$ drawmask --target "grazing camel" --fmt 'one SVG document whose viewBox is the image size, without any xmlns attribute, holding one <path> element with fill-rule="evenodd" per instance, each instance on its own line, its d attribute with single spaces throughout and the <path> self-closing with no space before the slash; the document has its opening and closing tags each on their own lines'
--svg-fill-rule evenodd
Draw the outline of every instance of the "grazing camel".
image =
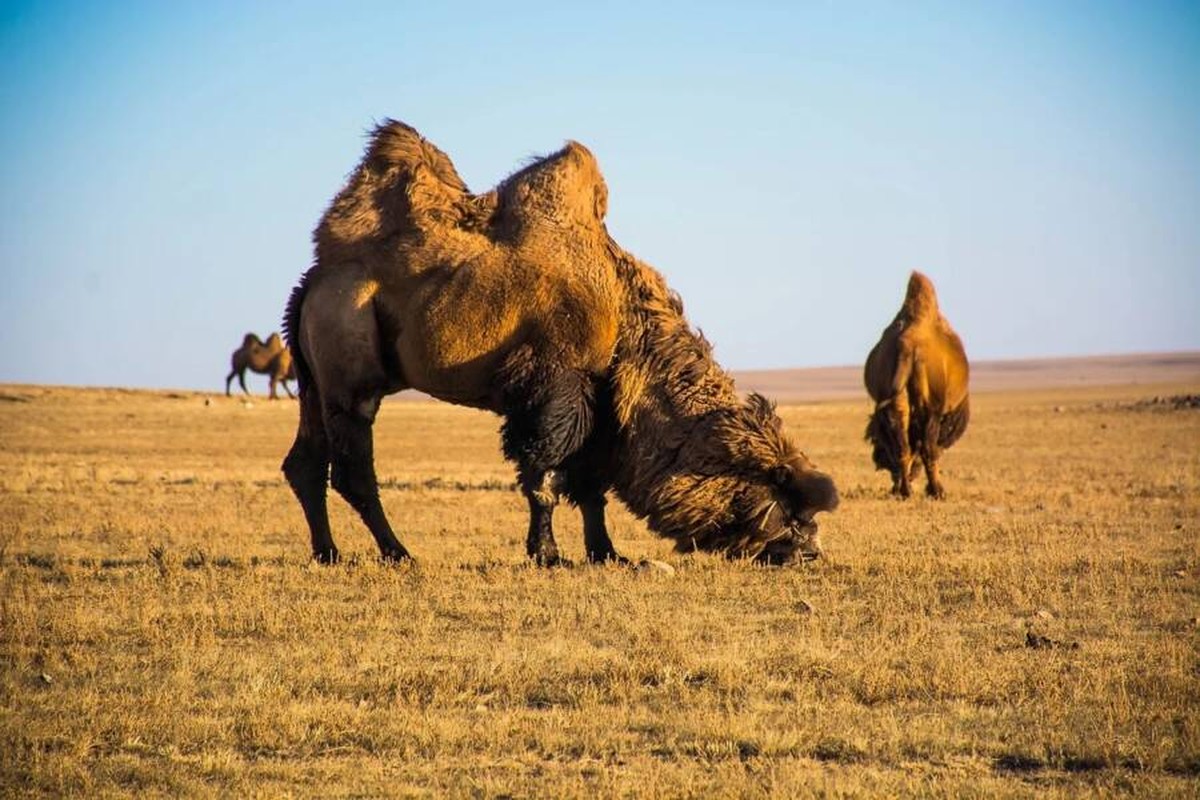
<svg viewBox="0 0 1200 800">
<path fill-rule="evenodd" d="M 604 226 L 608 192 L 593 154 L 575 142 L 513 174 L 489 193 L 472 195 L 445 154 L 407 125 L 389 120 L 375 130 L 360 164 L 324 215 L 314 234 L 316 265 L 301 278 L 288 303 L 284 328 L 296 363 L 301 415 L 295 441 L 282 466 L 309 523 L 313 556 L 325 564 L 338 559 L 325 504 L 328 483 L 360 514 L 386 560 L 409 557 L 381 507 L 373 461 L 372 425 L 384 396 L 411 387 L 451 403 L 490 410 L 502 416 L 502 450 L 516 464 L 520 487 L 530 509 L 526 553 L 540 565 L 562 564 L 550 522 L 561 496 L 580 507 L 589 561 L 623 560 L 615 551 L 604 522 L 605 494 L 611 489 L 657 533 L 673 538 L 679 550 L 707 550 L 776 564 L 813 558 L 820 552 L 814 515 L 837 506 L 835 485 L 791 442 L 771 404 L 757 395 L 745 402 L 713 359 L 707 342 L 687 325 L 681 303 L 659 274 L 618 247 Z"/>
</svg>

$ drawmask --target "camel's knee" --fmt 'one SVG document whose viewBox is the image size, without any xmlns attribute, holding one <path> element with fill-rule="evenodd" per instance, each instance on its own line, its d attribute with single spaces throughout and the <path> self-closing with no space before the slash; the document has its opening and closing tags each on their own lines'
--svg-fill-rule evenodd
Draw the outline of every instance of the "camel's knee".
<svg viewBox="0 0 1200 800">
<path fill-rule="evenodd" d="M 365 482 L 362 468 L 351 459 L 344 457 L 337 457 L 332 462 L 330 476 L 330 485 L 353 506 L 357 507 L 361 501 L 367 499 L 376 487 Z"/>
<path fill-rule="evenodd" d="M 311 440 L 298 438 L 282 463 L 281 468 L 290 486 L 298 493 L 317 487 L 323 488 L 328 481 L 329 462 L 327 453 L 324 448 Z"/>
<path fill-rule="evenodd" d="M 917 458 L 913 458 L 908 473 L 908 478 L 910 482 L 917 480 L 922 466 L 922 459 Z"/>
<path fill-rule="evenodd" d="M 331 415 L 327 425 L 331 457 L 330 485 L 357 509 L 378 496 L 378 489 L 375 478 L 373 460 L 373 448 L 371 423 L 353 412 L 344 412 Z"/>
<path fill-rule="evenodd" d="M 532 507 L 545 510 L 551 510 L 556 507 L 562 494 L 564 482 L 562 473 L 555 470 L 549 470 L 536 477 L 525 477 L 522 481 L 522 487 Z"/>
</svg>

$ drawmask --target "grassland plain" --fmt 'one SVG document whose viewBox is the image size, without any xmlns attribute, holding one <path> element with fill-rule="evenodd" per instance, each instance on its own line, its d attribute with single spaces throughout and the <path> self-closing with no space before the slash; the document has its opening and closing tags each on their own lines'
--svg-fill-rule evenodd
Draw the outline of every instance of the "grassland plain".
<svg viewBox="0 0 1200 800">
<path fill-rule="evenodd" d="M 373 541 L 339 498 L 330 505 L 345 564 L 326 569 L 310 564 L 304 520 L 277 468 L 295 430 L 295 403 L 244 402 L 201 394 L 2 386 L 0 392 L 0 787 L 2 795 L 473 796 L 481 797 L 910 795 L 937 796 L 1197 795 L 1200 785 L 1200 411 L 1138 401 L 1199 390 L 1199 385 L 977 394 L 970 431 L 944 459 L 947 501 L 893 501 L 862 440 L 866 400 L 786 406 L 780 412 L 799 443 L 841 486 L 843 506 L 822 522 L 827 559 L 793 570 L 674 553 L 615 502 L 610 507 L 614 542 L 625 555 L 667 560 L 675 574 L 612 567 L 532 568 L 523 556 L 526 509 L 499 454 L 496 417 L 439 404 L 388 402 L 377 425 L 377 461 L 385 506 L 418 563 L 393 568 L 376 562 Z M 567 508 L 558 513 L 559 543 L 577 560 L 582 554 L 579 519 Z"/>
</svg>

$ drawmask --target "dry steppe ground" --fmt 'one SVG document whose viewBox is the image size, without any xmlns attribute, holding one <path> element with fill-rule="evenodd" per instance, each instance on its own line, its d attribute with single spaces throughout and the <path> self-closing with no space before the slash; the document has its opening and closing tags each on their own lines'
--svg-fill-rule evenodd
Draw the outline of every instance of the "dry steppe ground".
<svg viewBox="0 0 1200 800">
<path fill-rule="evenodd" d="M 887 796 L 1196 796 L 1200 785 L 1200 410 L 1144 400 L 1199 392 L 1191 383 L 977 393 L 970 430 L 943 462 L 949 500 L 894 501 L 861 438 L 868 406 L 859 398 L 781 407 L 782 417 L 807 453 L 839 481 L 843 506 L 822 522 L 827 559 L 802 568 L 775 569 L 673 552 L 614 502 L 610 522 L 617 548 L 630 557 L 665 559 L 676 573 L 614 567 L 532 568 L 522 556 L 526 509 L 498 452 L 496 418 L 435 403 L 385 403 L 377 428 L 377 459 L 385 505 L 417 563 L 399 567 L 378 564 L 371 538 L 339 499 L 330 501 L 344 564 L 327 569 L 310 564 L 304 519 L 277 470 L 296 423 L 295 402 L 242 401 L 197 393 L 2 386 L 0 395 L 0 795 L 787 797 L 815 794 Z M 558 512 L 559 541 L 575 559 L 582 553 L 578 516 L 568 509 Z"/>
</svg>

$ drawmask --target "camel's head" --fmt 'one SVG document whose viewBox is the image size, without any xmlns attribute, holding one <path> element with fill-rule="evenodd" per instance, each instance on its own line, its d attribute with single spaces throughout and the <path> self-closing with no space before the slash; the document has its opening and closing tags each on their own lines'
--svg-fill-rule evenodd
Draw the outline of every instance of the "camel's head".
<svg viewBox="0 0 1200 800">
<path fill-rule="evenodd" d="M 723 412 L 719 420 L 704 432 L 710 443 L 710 480 L 723 486 L 727 503 L 720 522 L 710 534 L 694 538 L 703 549 L 722 550 L 732 557 L 751 557 L 765 564 L 784 565 L 815 559 L 822 554 L 815 515 L 836 509 L 839 497 L 832 479 L 813 465 L 785 434 L 773 404 L 754 393 L 743 406 Z"/>
<path fill-rule="evenodd" d="M 832 511 L 838 505 L 838 496 L 832 478 L 814 468 L 801 453 L 792 463 L 780 465 L 764 473 L 743 492 L 737 504 L 734 525 L 752 533 L 758 541 L 753 548 L 755 560 L 765 564 L 784 565 L 808 561 L 818 558 L 822 552 L 815 515 L 822 511 Z"/>
</svg>

